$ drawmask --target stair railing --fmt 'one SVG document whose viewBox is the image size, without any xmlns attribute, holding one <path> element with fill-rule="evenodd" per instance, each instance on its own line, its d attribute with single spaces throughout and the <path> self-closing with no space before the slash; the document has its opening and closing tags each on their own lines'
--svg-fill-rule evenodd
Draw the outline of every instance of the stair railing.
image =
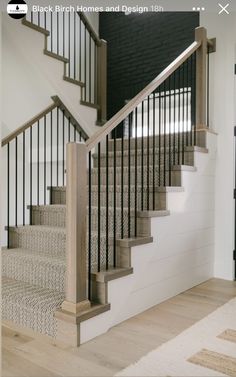
<svg viewBox="0 0 236 377">
<path fill-rule="evenodd" d="M 66 300 L 62 308 L 74 316 L 83 309 L 83 304 L 87 299 L 93 302 L 92 275 L 104 270 L 120 267 L 118 248 L 122 239 L 142 236 L 138 215 L 140 211 L 160 209 L 162 205 L 158 196 L 163 187 L 175 184 L 175 172 L 184 164 L 188 163 L 188 153 L 197 144 L 198 130 L 207 128 L 207 41 L 205 28 L 197 28 L 194 42 L 148 85 L 132 99 L 83 145 L 68 143 L 67 154 L 69 160 L 66 197 L 67 203 L 67 250 L 68 266 L 72 267 L 72 273 L 68 273 Z M 86 159 L 88 163 L 88 192 L 86 200 L 84 177 L 81 182 L 78 177 L 87 175 Z M 83 197 L 83 203 L 76 201 L 77 209 L 73 207 L 76 195 Z M 85 266 L 85 259 L 88 273 L 86 278 L 79 266 Z M 83 220 L 81 224 L 80 216 Z"/>
<path fill-rule="evenodd" d="M 88 138 L 87 134 L 60 99 L 59 97 L 53 96 L 53 103 L 28 122 L 3 139 L 1 144 L 3 148 L 2 156 L 6 162 L 6 207 L 4 213 L 6 213 L 7 247 L 11 247 L 9 236 L 9 227 L 23 225 L 31 224 L 31 215 L 32 205 L 46 205 L 50 203 L 50 192 L 49 188 L 53 186 L 64 186 L 66 182 L 65 166 L 66 156 L 66 144 L 70 142 L 77 142 L 84 143 Z"/>
<path fill-rule="evenodd" d="M 103 125 L 106 121 L 106 117 L 107 107 L 106 103 L 107 71 L 107 46 L 106 41 L 100 39 L 83 12 L 31 12 L 22 22 L 24 25 L 32 27 L 42 31 L 45 35 L 45 53 L 62 60 L 65 64 L 64 79 L 70 82 L 80 85 L 82 89 L 82 95 L 81 104 L 93 107 L 98 110 L 98 117 L 97 121 L 98 125 Z"/>
</svg>

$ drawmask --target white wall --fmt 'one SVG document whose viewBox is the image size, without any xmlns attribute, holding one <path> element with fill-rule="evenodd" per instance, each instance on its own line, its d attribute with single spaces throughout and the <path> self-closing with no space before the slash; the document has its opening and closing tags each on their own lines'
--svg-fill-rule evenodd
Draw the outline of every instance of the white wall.
<svg viewBox="0 0 236 377">
<path fill-rule="evenodd" d="M 3 89 L 4 93 L 3 104 L 3 137 L 17 128 L 41 111 L 52 102 L 50 97 L 53 95 L 58 95 L 76 118 L 87 133 L 91 135 L 96 129 L 96 110 L 80 105 L 81 91 L 78 86 L 67 82 L 62 79 L 63 75 L 64 63 L 43 54 L 44 44 L 44 36 L 40 33 L 29 28 L 21 24 L 21 22 L 10 18 L 7 14 L 3 14 Z"/>
<path fill-rule="evenodd" d="M 155 218 L 151 218 L 151 234 L 154 239 L 153 243 L 141 246 L 133 247 L 131 251 L 131 264 L 135 272 L 131 275 L 108 283 L 108 302 L 112 304 L 110 311 L 81 323 L 81 342 L 83 343 L 107 331 L 113 326 L 157 304 L 213 277 L 214 259 L 214 199 L 215 179 L 216 135 L 208 134 L 207 145 L 210 154 L 195 153 L 195 160 L 196 172 L 182 171 L 182 184 L 184 192 L 171 192 L 167 194 L 168 209 L 170 210 L 170 216 Z"/>
<path fill-rule="evenodd" d="M 6 13 L 3 16 L 3 53 L 1 61 L 3 68 L 2 83 L 1 87 L 4 93 L 3 100 L 3 106 L 1 114 L 2 118 L 2 137 L 6 136 L 32 118 L 52 103 L 51 96 L 58 95 L 62 100 L 87 133 L 90 136 L 97 128 L 95 124 L 97 117 L 96 110 L 85 106 L 80 105 L 81 91 L 79 87 L 63 80 L 64 63 L 43 54 L 44 44 L 44 35 L 25 26 L 19 21 L 11 19 Z M 0 160 L 2 165 L 1 176 L 2 183 L 1 186 L 1 214 L 3 221 L 0 234 L 1 242 L 1 246 L 6 246 L 6 233 L 3 228 L 6 224 L 6 200 L 7 196 L 6 171 L 6 146 L 2 151 Z M 19 224 L 22 224 L 22 180 L 19 178 L 18 191 L 19 205 L 18 209 L 19 219 Z M 19 137 L 18 177 L 21 177 L 20 171 L 21 161 L 22 141 Z M 12 145 L 10 153 L 11 157 L 11 172 L 15 172 L 14 161 L 14 145 Z M 12 194 L 11 194 L 11 216 L 15 205 Z M 11 189 L 12 193 L 15 187 L 13 173 L 11 179 Z M 29 153 L 26 152 L 26 162 L 29 162 Z M 29 175 L 26 175 L 26 188 L 28 184 Z M 28 192 L 26 198 L 26 205 L 29 204 Z M 43 128 L 41 125 L 41 136 L 43 133 Z M 35 142 L 33 133 L 33 144 Z M 40 187 L 41 194 L 44 194 Z M 26 143 L 26 148 L 30 146 Z M 36 163 L 33 169 L 35 171 Z M 56 132 L 53 133 L 55 138 Z M 54 126 L 56 122 L 54 119 Z"/>
<path fill-rule="evenodd" d="M 218 132 L 218 144 L 216 166 L 216 186 L 215 201 L 216 205 L 215 218 L 215 276 L 221 278 L 233 280 L 234 276 L 233 249 L 234 249 L 234 202 L 233 198 L 234 180 L 234 143 L 233 130 L 235 123 L 235 114 L 236 102 L 234 84 L 235 78 L 234 74 L 236 35 L 236 13 L 222 15 L 207 13 L 202 13 L 201 18 L 201 26 L 207 27 L 208 33 L 208 37 L 216 37 L 217 41 L 217 52 L 211 56 L 211 89 L 211 127 Z"/>
</svg>

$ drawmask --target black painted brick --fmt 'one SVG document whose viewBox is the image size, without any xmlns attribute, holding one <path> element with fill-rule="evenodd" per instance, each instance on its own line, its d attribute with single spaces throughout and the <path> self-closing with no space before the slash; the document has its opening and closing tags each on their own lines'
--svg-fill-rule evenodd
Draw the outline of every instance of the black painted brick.
<svg viewBox="0 0 236 377">
<path fill-rule="evenodd" d="M 131 14 L 127 16 L 123 13 L 116 13 L 102 12 L 100 15 L 100 37 L 108 41 L 108 118 L 115 114 L 124 104 L 124 101 L 131 98 L 141 90 L 187 47 L 194 41 L 194 30 L 199 24 L 199 14 L 195 12 L 169 12 L 157 13 Z"/>
</svg>

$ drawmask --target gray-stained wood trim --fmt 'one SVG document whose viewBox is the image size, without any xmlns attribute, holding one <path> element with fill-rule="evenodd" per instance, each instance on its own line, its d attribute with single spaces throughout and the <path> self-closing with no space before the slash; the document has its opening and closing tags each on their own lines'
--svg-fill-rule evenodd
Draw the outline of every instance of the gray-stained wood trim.
<svg viewBox="0 0 236 377">
<path fill-rule="evenodd" d="M 158 87 L 178 68 L 196 51 L 201 47 L 201 41 L 195 41 L 181 54 L 163 71 L 150 83 L 139 93 L 132 99 L 116 114 L 99 130 L 86 142 L 87 147 L 88 151 L 90 151 L 109 134 L 113 131 L 115 127 L 127 117 L 138 105 Z"/>
<path fill-rule="evenodd" d="M 71 124 L 76 127 L 77 131 L 80 132 L 83 139 L 86 140 L 89 138 L 88 134 L 85 132 L 78 122 L 71 113 L 58 96 L 52 96 L 52 101 L 53 99 L 54 103 L 50 105 L 44 110 L 20 127 L 6 137 L 2 139 L 2 144 L 1 142 L 2 147 L 9 143 L 19 135 L 41 119 L 57 107 L 61 108 L 60 109 L 65 111 L 65 116 L 71 120 Z"/>
</svg>

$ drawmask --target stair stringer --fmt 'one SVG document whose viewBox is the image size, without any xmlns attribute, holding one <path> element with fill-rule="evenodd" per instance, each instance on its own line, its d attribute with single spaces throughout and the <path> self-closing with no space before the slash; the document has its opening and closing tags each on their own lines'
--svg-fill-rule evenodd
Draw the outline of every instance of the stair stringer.
<svg viewBox="0 0 236 377">
<path fill-rule="evenodd" d="M 12 128 L 6 131 L 9 133 L 32 118 L 44 108 L 48 105 L 48 100 L 56 93 L 61 99 L 65 105 L 75 117 L 78 122 L 88 135 L 91 135 L 98 129 L 96 125 L 97 117 L 97 110 L 80 104 L 81 96 L 81 87 L 63 79 L 64 75 L 64 62 L 54 57 L 44 54 L 46 35 L 21 23 L 16 22 L 6 14 L 3 18 L 3 25 L 4 45 L 8 54 L 7 61 L 18 61 L 24 66 L 24 70 L 19 67 L 14 69 L 6 64 L 3 64 L 5 81 L 6 79 L 9 85 L 3 85 L 10 88 L 14 85 L 15 89 L 13 95 L 11 90 L 11 101 L 14 105 L 17 120 L 12 116 L 12 112 L 8 110 L 7 101 L 5 105 L 6 110 L 3 115 L 3 119 L 5 124 Z M 5 100 L 8 101 L 10 93 L 6 92 Z"/>
<path fill-rule="evenodd" d="M 110 304 L 110 310 L 102 314 L 84 321 L 80 323 L 80 343 L 82 344 L 108 331 L 111 327 L 148 309 L 176 295 L 213 277 L 214 257 L 214 187 L 216 144 L 216 135 L 206 131 L 206 143 L 210 153 L 194 152 L 194 157 L 196 172 L 181 171 L 181 184 L 185 190 L 181 192 L 167 190 L 166 194 L 167 204 L 170 211 L 170 216 L 158 217 L 149 217 L 153 242 L 147 244 L 125 248 L 130 255 L 130 263 L 133 269 L 133 274 L 107 282 L 107 300 Z"/>
</svg>

